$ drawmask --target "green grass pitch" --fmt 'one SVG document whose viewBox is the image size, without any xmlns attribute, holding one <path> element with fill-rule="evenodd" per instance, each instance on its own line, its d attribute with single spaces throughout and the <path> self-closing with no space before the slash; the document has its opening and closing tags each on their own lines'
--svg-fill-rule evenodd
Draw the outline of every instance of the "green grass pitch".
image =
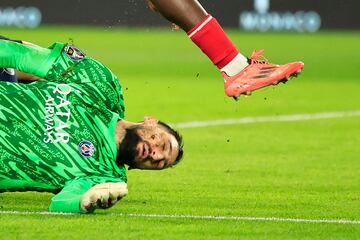
<svg viewBox="0 0 360 240">
<path fill-rule="evenodd" d="M 270 239 L 360 239 L 360 224 L 354 224 L 235 220 L 121 216 L 119 214 L 151 214 L 205 216 L 227 216 L 334 220 L 341 219 L 360 221 L 360 117 L 341 118 L 288 122 L 269 122 L 182 129 L 185 141 L 185 158 L 179 166 L 165 171 L 129 171 L 129 195 L 113 208 L 90 215 L 62 216 L 0 214 L 0 239 Z M 38 29 L 26 30 L 2 29 L 1 35 L 27 40 L 46 47 L 55 41 L 72 41 L 86 53 L 108 65 L 120 77 L 125 93 L 128 120 L 139 121 L 147 114 L 172 123 L 261 116 L 271 116 L 360 110 L 360 40 L 360 32 L 323 32 L 315 34 L 280 33 L 276 34 L 260 33 L 228 32 L 243 54 L 249 55 L 253 49 L 267 49 L 266 55 L 272 62 L 281 63 L 298 60 L 305 61 L 305 69 L 300 78 L 291 80 L 285 85 L 263 89 L 254 93 L 252 97 L 243 98 L 238 103 L 224 96 L 222 79 L 217 71 L 182 32 L 174 32 L 170 30 L 135 29 L 42 27 Z M 47 210 L 51 193 L 0 193 L 0 211 L 42 212 Z"/>
</svg>

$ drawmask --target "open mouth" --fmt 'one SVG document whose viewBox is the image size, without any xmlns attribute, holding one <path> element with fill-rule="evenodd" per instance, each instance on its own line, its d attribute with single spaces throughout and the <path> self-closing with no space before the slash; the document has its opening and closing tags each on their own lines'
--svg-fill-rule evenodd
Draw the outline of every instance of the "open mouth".
<svg viewBox="0 0 360 240">
<path fill-rule="evenodd" d="M 144 144 L 143 142 L 139 148 L 138 153 L 138 157 L 142 160 L 148 158 L 148 157 L 150 154 L 150 146 L 148 144 L 144 142 Z"/>
</svg>

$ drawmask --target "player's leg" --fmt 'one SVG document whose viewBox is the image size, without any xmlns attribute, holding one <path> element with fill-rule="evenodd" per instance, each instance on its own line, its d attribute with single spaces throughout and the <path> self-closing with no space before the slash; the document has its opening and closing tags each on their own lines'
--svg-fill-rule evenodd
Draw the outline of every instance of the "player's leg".
<svg viewBox="0 0 360 240">
<path fill-rule="evenodd" d="M 9 82 L 17 82 L 17 79 L 15 69 L 9 68 L 0 68 L 0 81 Z"/>
<path fill-rule="evenodd" d="M 204 19 L 208 15 L 204 8 L 200 4 L 199 2 L 192 0 L 150 0 L 150 4 L 154 4 L 151 7 L 152 9 L 160 12 L 165 18 L 171 22 L 176 24 L 181 27 L 185 32 L 190 31 L 193 27 Z"/>
<path fill-rule="evenodd" d="M 191 39 L 210 59 L 222 72 L 226 72 L 229 76 L 233 76 L 237 74 L 248 65 L 248 59 L 239 53 L 234 44 L 232 43 L 215 18 L 208 14 L 198 1 L 194 0 L 150 0 L 156 10 L 162 14 L 165 18 L 179 26 L 188 33 L 188 35 Z"/>
<path fill-rule="evenodd" d="M 152 9 L 160 12 L 165 18 L 179 26 L 185 31 L 191 39 L 209 58 L 218 68 L 221 71 L 225 81 L 225 91 L 228 96 L 232 96 L 236 98 L 242 94 L 247 94 L 252 91 L 272 84 L 276 84 L 280 81 L 284 80 L 300 71 L 303 67 L 303 63 L 292 63 L 289 65 L 275 65 L 262 61 L 257 60 L 261 56 L 258 52 L 254 52 L 250 60 L 244 57 L 236 48 L 215 18 L 208 14 L 197 0 L 148 0 L 149 4 Z"/>
</svg>

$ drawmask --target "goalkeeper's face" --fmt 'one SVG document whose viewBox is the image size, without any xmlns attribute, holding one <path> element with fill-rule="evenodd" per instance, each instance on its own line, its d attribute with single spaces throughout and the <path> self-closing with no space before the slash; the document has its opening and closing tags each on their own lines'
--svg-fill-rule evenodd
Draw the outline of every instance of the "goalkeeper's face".
<svg viewBox="0 0 360 240">
<path fill-rule="evenodd" d="M 124 138 L 120 145 L 117 161 L 127 164 L 130 169 L 137 168 L 137 169 L 160 170 L 173 166 L 180 161 L 183 153 L 181 136 L 175 131 L 165 124 L 161 122 L 151 122 L 149 123 L 145 121 L 144 123 L 125 130 L 127 131 Z"/>
</svg>

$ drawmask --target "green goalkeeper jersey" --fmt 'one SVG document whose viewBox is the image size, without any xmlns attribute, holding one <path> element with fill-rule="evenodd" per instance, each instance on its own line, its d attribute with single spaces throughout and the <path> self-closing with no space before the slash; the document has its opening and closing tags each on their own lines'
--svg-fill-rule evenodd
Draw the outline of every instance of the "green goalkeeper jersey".
<svg viewBox="0 0 360 240">
<path fill-rule="evenodd" d="M 0 40 L 0 68 L 13 68 L 42 77 L 47 81 L 38 81 L 27 85 L 4 82 L 0 82 L 0 191 L 45 191 L 57 193 L 52 199 L 50 206 L 51 211 L 80 212 L 80 199 L 83 194 L 94 185 L 106 182 L 127 182 L 125 166 L 116 164 L 117 150 L 115 140 L 115 128 L 118 121 L 124 118 L 124 104 L 121 86 L 117 78 L 109 69 L 99 62 L 89 57 L 85 56 L 76 48 L 59 43 L 55 43 L 47 49 L 27 46 L 17 43 Z"/>
</svg>

